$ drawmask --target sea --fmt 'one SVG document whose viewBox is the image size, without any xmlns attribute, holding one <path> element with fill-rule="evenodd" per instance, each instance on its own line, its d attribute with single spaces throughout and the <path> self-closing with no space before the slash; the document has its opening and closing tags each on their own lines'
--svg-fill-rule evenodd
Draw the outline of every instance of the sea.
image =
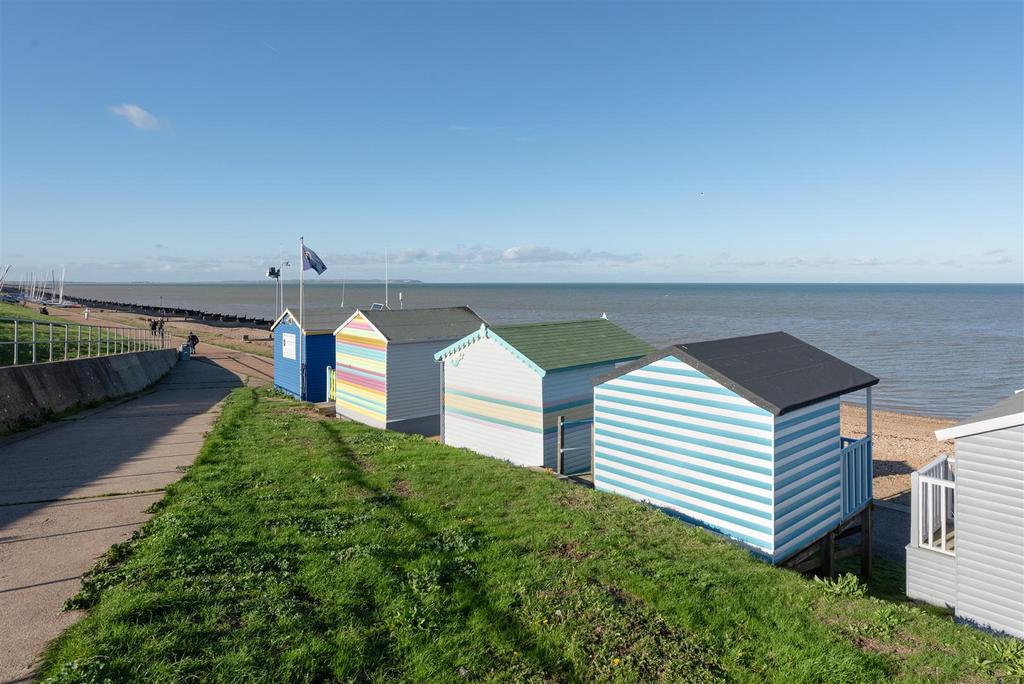
<svg viewBox="0 0 1024 684">
<path fill-rule="evenodd" d="M 876 407 L 954 419 L 969 416 L 1024 386 L 1024 284 L 463 284 L 391 283 L 386 296 L 392 309 L 468 305 L 492 324 L 568 320 L 606 315 L 613 321 L 656 346 L 783 330 L 792 334 L 881 378 L 873 396 Z M 270 318 L 276 317 L 274 282 L 256 283 L 124 284 L 68 284 L 65 292 L 75 296 Z M 337 315 L 340 324 L 346 311 L 385 300 L 385 285 L 310 282 L 305 285 L 306 312 Z M 285 305 L 297 306 L 298 284 L 285 283 Z M 852 401 L 864 401 L 856 394 L 846 397 Z"/>
</svg>

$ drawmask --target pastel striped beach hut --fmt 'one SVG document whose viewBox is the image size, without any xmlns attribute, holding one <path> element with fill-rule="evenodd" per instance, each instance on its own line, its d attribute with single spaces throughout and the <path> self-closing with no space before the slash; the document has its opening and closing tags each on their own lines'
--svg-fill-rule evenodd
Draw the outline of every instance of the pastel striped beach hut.
<svg viewBox="0 0 1024 684">
<path fill-rule="evenodd" d="M 652 349 L 648 344 L 605 319 L 482 327 L 435 355 L 442 367 L 443 398 L 441 434 L 443 442 L 522 465 L 556 468 L 559 417 L 563 418 L 563 472 L 569 474 L 590 470 L 590 432 L 592 417 L 592 379 L 613 369 L 616 364 L 641 357 Z"/>
<path fill-rule="evenodd" d="M 871 499 L 871 388 L 879 379 L 784 332 L 765 334 L 671 346 L 621 368 L 595 381 L 595 453 L 593 471 L 595 487 L 652 504 L 739 541 L 774 563 L 781 563 L 820 540 L 869 506 Z M 840 396 L 859 390 L 867 390 L 867 435 L 858 441 L 840 436 Z"/>
<path fill-rule="evenodd" d="M 484 321 L 468 307 L 456 307 L 391 310 L 357 310 L 333 332 L 335 371 L 335 401 L 337 414 L 375 427 L 428 435 L 438 435 L 440 396 L 440 383 L 434 357 L 435 352 L 479 327 Z"/>
<path fill-rule="evenodd" d="M 287 308 L 271 326 L 274 339 L 274 386 L 292 396 L 311 403 L 327 401 L 327 369 L 334 367 L 334 351 L 333 332 L 341 316 L 307 315 L 300 329 L 297 316 Z M 305 391 L 302 390 L 300 362 L 306 368 Z"/>
</svg>

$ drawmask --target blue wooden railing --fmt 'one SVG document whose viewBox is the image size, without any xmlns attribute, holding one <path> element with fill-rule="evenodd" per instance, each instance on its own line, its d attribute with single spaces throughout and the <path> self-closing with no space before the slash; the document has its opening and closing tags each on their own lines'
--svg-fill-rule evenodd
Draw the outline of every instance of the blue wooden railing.
<svg viewBox="0 0 1024 684">
<path fill-rule="evenodd" d="M 866 504 L 871 501 L 873 495 L 872 484 L 873 473 L 872 460 L 872 442 L 870 436 L 858 440 L 842 437 L 840 458 L 841 466 L 841 484 L 842 516 L 844 520 L 861 509 Z"/>
</svg>

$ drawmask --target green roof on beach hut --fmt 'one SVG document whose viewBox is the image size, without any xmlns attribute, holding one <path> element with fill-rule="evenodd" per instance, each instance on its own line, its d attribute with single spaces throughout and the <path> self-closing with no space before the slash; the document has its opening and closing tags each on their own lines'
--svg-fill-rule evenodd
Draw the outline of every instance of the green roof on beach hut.
<svg viewBox="0 0 1024 684">
<path fill-rule="evenodd" d="M 570 368 L 631 360 L 653 352 L 653 347 L 605 318 L 588 320 L 491 326 L 487 328 L 492 337 L 496 337 L 513 349 L 543 373 Z M 473 340 L 466 338 L 434 356 L 439 360 L 458 347 L 462 347 Z M 478 330 L 473 336 L 483 334 Z"/>
</svg>

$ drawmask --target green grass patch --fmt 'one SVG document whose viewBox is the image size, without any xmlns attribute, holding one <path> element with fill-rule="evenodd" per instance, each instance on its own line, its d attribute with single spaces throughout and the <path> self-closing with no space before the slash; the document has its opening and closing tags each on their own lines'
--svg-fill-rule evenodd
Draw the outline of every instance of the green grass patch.
<svg viewBox="0 0 1024 684">
<path fill-rule="evenodd" d="M 56 641 L 47 654 L 41 677 L 47 681 L 504 681 L 757 682 L 984 681 L 1015 666 L 1011 640 L 994 638 L 917 607 L 866 596 L 849 581 L 831 587 L 764 564 L 740 548 L 643 505 L 427 440 L 311 416 L 301 405 L 264 390 L 242 388 L 233 394 L 195 464 L 156 509 L 156 516 L 131 540 L 112 549 L 89 576 L 71 606 L 91 613 Z"/>
</svg>

